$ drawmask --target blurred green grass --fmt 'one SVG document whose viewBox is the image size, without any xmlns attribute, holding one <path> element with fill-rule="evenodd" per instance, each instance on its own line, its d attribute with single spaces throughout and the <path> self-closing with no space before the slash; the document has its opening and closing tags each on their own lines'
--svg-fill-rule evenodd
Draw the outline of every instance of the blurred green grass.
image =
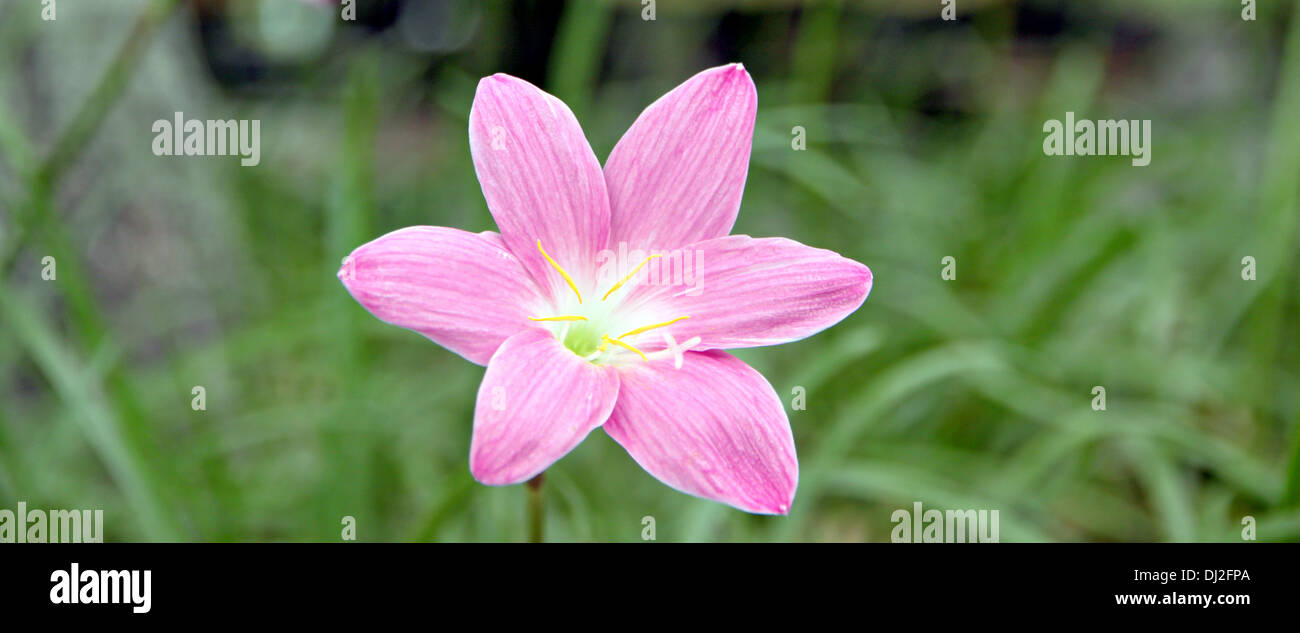
<svg viewBox="0 0 1300 633">
<path fill-rule="evenodd" d="M 1098 3 L 1091 20 L 1133 21 L 1160 35 L 1134 54 L 1106 27 L 1032 41 L 1014 38 L 1012 4 L 989 3 L 968 22 L 947 26 L 868 3 L 815 3 L 792 15 L 789 4 L 720 3 L 642 23 L 634 6 L 576 1 L 560 14 L 542 85 L 571 104 L 602 159 L 643 106 L 704 66 L 743 60 L 758 84 L 760 106 L 750 175 L 736 233 L 787 236 L 868 263 L 876 285 L 862 310 L 806 342 L 739 352 L 788 400 L 795 385 L 807 389 L 807 410 L 790 411 L 803 476 L 788 518 L 756 517 L 674 492 L 651 478 L 599 431 L 547 472 L 547 533 L 550 540 L 638 541 L 648 514 L 660 540 L 888 540 L 890 512 L 921 500 L 927 507 L 999 509 L 1002 540 L 1240 540 L 1241 517 L 1255 516 L 1260 540 L 1300 539 L 1300 457 L 1295 224 L 1300 122 L 1300 11 L 1261 6 L 1257 24 L 1213 3 Z M 32 5 L 0 4 L 0 201 L 0 507 L 105 508 L 105 540 L 338 540 L 341 516 L 355 516 L 360 540 L 523 540 L 525 489 L 480 487 L 466 465 L 474 394 L 483 371 L 409 332 L 381 324 L 354 303 L 333 276 L 342 255 L 375 236 L 414 223 L 493 229 L 469 160 L 465 128 L 476 79 L 514 64 L 508 3 L 489 3 L 472 42 L 432 66 L 382 39 L 341 35 L 287 89 L 252 96 L 214 86 L 199 56 L 189 7 L 154 26 L 135 17 L 168 1 L 61 5 L 58 22 L 42 23 Z M 263 165 L 248 169 L 223 159 L 161 159 L 148 154 L 149 123 L 179 110 L 193 117 L 262 119 Z M 1069 109 L 1089 118 L 1152 118 L 1155 142 L 1150 167 L 1132 168 L 1126 158 L 1044 158 L 1041 125 Z M 143 47 L 114 74 L 112 61 L 134 25 Z M 40 281 L 40 258 L 58 254 L 58 282 Z M 1106 386 L 1108 411 L 1091 411 L 1092 386 Z M 207 388 L 207 411 L 190 411 L 192 386 Z M 808 130 L 808 151 L 791 151 L 791 127 Z M 1240 259 L 1258 259 L 1259 280 L 1242 281 Z M 957 258 L 957 281 L 939 279 L 944 256 Z"/>
</svg>

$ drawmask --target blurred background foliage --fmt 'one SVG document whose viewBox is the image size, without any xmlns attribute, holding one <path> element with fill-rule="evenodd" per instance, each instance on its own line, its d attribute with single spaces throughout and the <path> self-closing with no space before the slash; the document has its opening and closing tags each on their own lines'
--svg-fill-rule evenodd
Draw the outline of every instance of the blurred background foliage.
<svg viewBox="0 0 1300 633">
<path fill-rule="evenodd" d="M 894 508 L 999 509 L 1002 540 L 1240 540 L 1243 515 L 1256 517 L 1261 541 L 1300 538 L 1300 392 L 1295 221 L 1300 160 L 1300 15 L 1289 2 L 1259 2 L 1257 21 L 1242 21 L 1238 0 L 957 1 L 958 22 L 939 20 L 940 0 L 846 2 L 657 1 L 655 21 L 642 21 L 640 1 L 360 0 L 356 22 L 340 21 L 338 8 L 284 0 L 57 0 L 57 20 L 42 22 L 40 0 L 0 1 L 0 507 L 105 508 L 105 540 L 337 541 L 343 515 L 355 516 L 360 540 L 522 540 L 526 491 L 476 485 L 467 470 L 473 400 L 482 371 L 410 332 L 380 323 L 352 301 L 334 276 L 343 254 L 386 231 L 418 223 L 493 230 L 469 157 L 466 124 L 477 78 L 500 71 L 526 78 L 570 103 L 601 160 L 644 106 L 700 69 L 740 60 L 756 79 L 760 103 L 750 175 L 736 233 L 787 236 L 868 263 L 877 282 L 862 310 L 809 341 L 740 353 L 788 400 L 796 385 L 807 389 L 807 410 L 790 411 L 803 477 L 791 516 L 757 517 L 675 492 L 651 478 L 600 431 L 547 472 L 549 540 L 640 541 L 643 516 L 655 516 L 659 541 L 888 541 Z M 1042 124 L 1070 110 L 1087 119 L 1152 119 L 1152 164 L 1134 168 L 1125 157 L 1045 158 Z M 262 164 L 241 168 L 235 158 L 159 158 L 150 153 L 153 120 L 259 118 Z M 42 257 L 57 257 L 57 281 L 41 281 Z M 207 411 L 191 411 L 192 386 L 205 386 Z M 807 151 L 791 151 L 792 127 L 807 129 Z M 940 280 L 942 257 L 956 257 L 957 280 Z M 1107 388 L 1107 411 L 1090 409 L 1095 384 Z M 1257 258 L 1258 280 L 1242 280 L 1242 257 Z"/>
</svg>

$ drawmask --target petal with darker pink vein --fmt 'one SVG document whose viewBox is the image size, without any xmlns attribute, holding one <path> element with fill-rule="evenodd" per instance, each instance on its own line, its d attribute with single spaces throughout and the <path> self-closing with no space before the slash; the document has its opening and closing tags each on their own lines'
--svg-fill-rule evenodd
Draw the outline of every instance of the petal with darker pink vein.
<svg viewBox="0 0 1300 633">
<path fill-rule="evenodd" d="M 528 318 L 543 302 L 538 289 L 495 232 L 476 234 L 448 227 L 416 226 L 391 232 L 357 248 L 345 260 L 337 275 L 354 298 L 380 320 L 424 334 L 435 342 L 477 364 L 485 365 L 504 339 L 530 325 Z"/>
<path fill-rule="evenodd" d="M 550 332 L 540 329 L 528 329 L 507 339 L 490 361 L 476 399 L 470 461 L 471 474 L 481 483 L 495 485 L 519 483 L 537 475 L 566 454 L 609 417 L 619 391 L 619 380 L 615 368 L 595 365 L 569 352 Z"/>
<path fill-rule="evenodd" d="M 763 376 L 743 362 L 722 351 L 684 353 L 682 367 L 675 370 L 672 359 L 632 364 L 620 368 L 620 394 L 613 413 L 603 427 L 646 471 L 676 490 L 724 503 L 753 513 L 788 514 L 797 487 L 798 467 L 792 433 L 782 402 Z"/>
<path fill-rule="evenodd" d="M 615 146 L 603 170 L 609 191 L 612 219 L 610 245 L 625 243 L 629 249 L 673 249 L 698 240 L 728 235 L 737 217 L 748 169 L 758 98 L 752 79 L 742 65 L 734 64 L 702 71 L 647 107 Z"/>
<path fill-rule="evenodd" d="M 665 329 L 640 335 L 652 340 L 667 331 L 680 342 L 699 336 L 695 350 L 754 347 L 779 344 L 805 338 L 834 325 L 857 309 L 869 294 L 873 282 L 870 270 L 864 265 L 829 250 L 813 248 L 785 238 L 753 238 L 742 234 L 694 243 L 656 262 L 667 262 L 655 281 L 638 285 L 625 300 L 626 309 L 638 312 L 646 323 L 664 322 L 688 315 Z M 684 275 L 674 267 L 683 262 L 689 267 Z"/>
<path fill-rule="evenodd" d="M 470 114 L 469 129 L 471 151 L 476 172 L 488 206 L 508 247 L 521 261 L 542 287 L 557 296 L 570 291 L 538 250 L 537 242 L 586 289 L 593 278 L 596 255 L 606 244 L 610 220 L 608 197 L 600 164 L 591 149 L 576 118 L 563 102 L 521 79 L 498 73 L 480 80 Z"/>
</svg>

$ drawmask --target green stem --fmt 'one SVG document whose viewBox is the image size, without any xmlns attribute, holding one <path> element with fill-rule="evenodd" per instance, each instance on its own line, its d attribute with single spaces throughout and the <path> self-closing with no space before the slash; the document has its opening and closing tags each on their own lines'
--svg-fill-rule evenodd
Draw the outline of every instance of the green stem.
<svg viewBox="0 0 1300 633">
<path fill-rule="evenodd" d="M 544 504 L 542 494 L 542 486 L 544 482 L 544 473 L 540 473 L 526 483 L 527 493 L 528 519 L 528 541 L 534 543 L 540 543 L 544 541 Z"/>
</svg>

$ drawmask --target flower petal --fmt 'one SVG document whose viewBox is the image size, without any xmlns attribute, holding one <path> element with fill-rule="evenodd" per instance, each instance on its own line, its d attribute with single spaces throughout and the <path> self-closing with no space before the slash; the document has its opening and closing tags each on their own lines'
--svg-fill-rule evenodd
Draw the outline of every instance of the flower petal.
<svg viewBox="0 0 1300 633">
<path fill-rule="evenodd" d="M 686 493 L 718 501 L 753 513 L 788 514 L 797 487 L 798 466 L 791 429 L 781 401 L 763 376 L 740 360 L 722 351 L 684 353 L 681 369 L 675 369 L 670 359 L 628 365 L 619 369 L 621 384 L 618 401 L 604 428 L 644 469 L 669 486 Z"/>
<path fill-rule="evenodd" d="M 741 201 L 751 151 L 758 96 L 751 77 L 740 63 L 704 70 L 648 106 L 615 146 L 605 164 L 605 178 L 609 193 L 612 217 L 611 245 L 626 243 L 628 249 L 673 249 L 700 240 L 727 235 L 734 224 Z"/>
<path fill-rule="evenodd" d="M 471 152 L 476 172 L 488 206 L 508 247 L 523 263 L 541 287 L 556 296 L 569 293 L 565 283 L 537 249 L 539 240 L 550 256 L 575 277 L 585 291 L 592 281 L 596 253 L 605 247 L 610 221 L 608 198 L 601 168 L 573 114 L 562 101 L 515 77 L 499 74 L 480 80 L 470 115 L 469 130 Z"/>
<path fill-rule="evenodd" d="M 643 341 L 654 341 L 666 331 L 681 342 L 697 336 L 702 340 L 691 349 L 739 348 L 780 344 L 808 337 L 839 322 L 862 304 L 872 287 L 872 274 L 866 266 L 829 250 L 813 248 L 785 238 L 752 238 L 742 234 L 698 242 L 654 261 L 656 276 L 642 275 L 645 280 L 629 293 L 622 308 L 637 315 L 636 322 L 657 323 L 688 316 L 666 328 L 645 332 Z"/>
<path fill-rule="evenodd" d="M 540 329 L 528 329 L 507 339 L 490 361 L 477 396 L 470 459 L 470 471 L 479 482 L 491 485 L 504 485 L 524 481 L 543 471 L 573 448 L 594 429 L 607 421 L 619 391 L 618 374 L 612 367 L 593 365 L 564 348 L 550 332 Z"/>
<path fill-rule="evenodd" d="M 498 235 L 490 232 L 477 234 L 446 227 L 418 226 L 397 230 L 356 248 L 344 261 L 337 275 L 354 298 L 380 320 L 424 334 L 435 342 L 477 364 L 485 365 L 502 342 L 509 336 L 532 325 L 528 319 L 543 302 L 540 293 L 517 259 L 507 250 Z"/>
</svg>

